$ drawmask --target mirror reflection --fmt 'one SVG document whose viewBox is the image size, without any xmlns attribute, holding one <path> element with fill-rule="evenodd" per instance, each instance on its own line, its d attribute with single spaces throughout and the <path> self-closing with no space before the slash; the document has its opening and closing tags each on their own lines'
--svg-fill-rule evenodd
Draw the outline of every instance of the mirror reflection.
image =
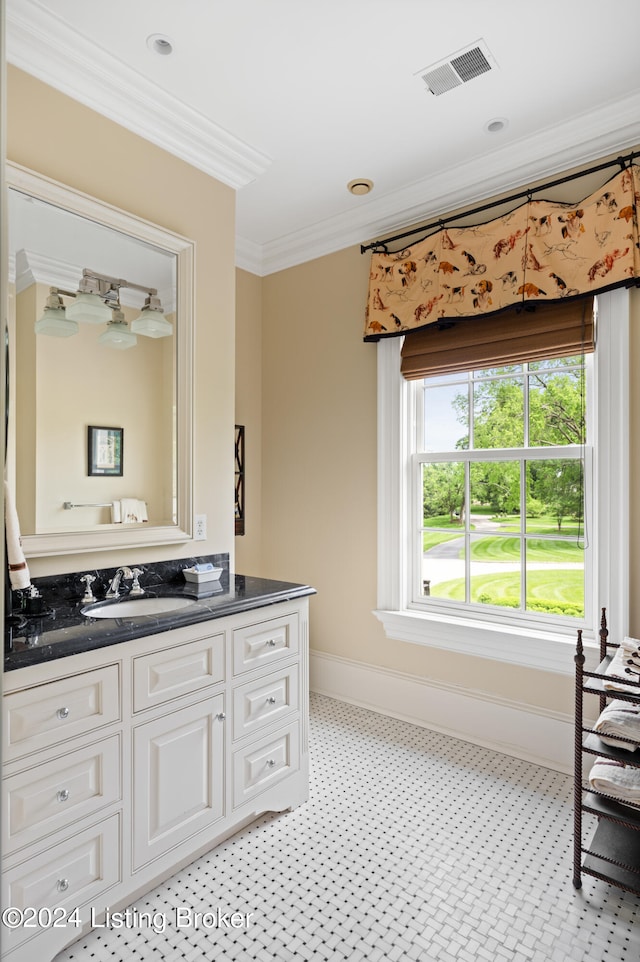
<svg viewBox="0 0 640 962">
<path fill-rule="evenodd" d="M 107 225 L 12 186 L 8 191 L 8 225 L 10 260 L 9 355 L 9 407 L 7 477 L 13 488 L 23 537 L 58 533 L 127 531 L 124 539 L 130 541 L 132 529 L 148 530 L 179 525 L 178 466 L 178 329 L 177 304 L 179 255 Z"/>
</svg>

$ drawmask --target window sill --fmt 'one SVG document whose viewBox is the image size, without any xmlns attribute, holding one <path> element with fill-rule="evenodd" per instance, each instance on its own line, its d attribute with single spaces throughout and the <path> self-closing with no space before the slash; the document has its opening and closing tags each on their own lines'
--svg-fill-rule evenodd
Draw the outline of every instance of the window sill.
<svg viewBox="0 0 640 962">
<path fill-rule="evenodd" d="M 577 636 L 521 627 L 515 627 L 474 619 L 425 613 L 421 611 L 377 609 L 373 612 L 383 625 L 387 638 L 490 659 L 525 667 L 571 675 L 575 669 L 574 659 Z M 597 646 L 594 638 L 583 632 L 583 644 L 590 661 L 597 662 Z"/>
</svg>

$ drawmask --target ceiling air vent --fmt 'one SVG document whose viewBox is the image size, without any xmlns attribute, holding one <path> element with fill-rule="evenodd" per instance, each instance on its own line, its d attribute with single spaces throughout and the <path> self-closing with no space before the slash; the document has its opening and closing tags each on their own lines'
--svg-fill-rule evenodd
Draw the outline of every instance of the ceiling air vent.
<svg viewBox="0 0 640 962">
<path fill-rule="evenodd" d="M 419 73 L 431 93 L 437 97 L 495 68 L 495 62 L 484 42 L 480 40 L 469 47 L 432 66 L 422 69 Z"/>
</svg>

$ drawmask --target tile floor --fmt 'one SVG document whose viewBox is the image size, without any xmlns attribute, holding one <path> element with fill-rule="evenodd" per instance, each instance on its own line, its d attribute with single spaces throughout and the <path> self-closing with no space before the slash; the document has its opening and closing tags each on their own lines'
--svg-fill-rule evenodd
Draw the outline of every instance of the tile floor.
<svg viewBox="0 0 640 962">
<path fill-rule="evenodd" d="M 580 893 L 571 885 L 572 789 L 568 776 L 322 696 L 311 696 L 311 801 L 291 813 L 264 817 L 176 875 L 135 904 L 138 911 L 169 920 L 164 933 L 148 927 L 96 930 L 60 954 L 55 962 L 251 962 L 341 962 L 405 962 L 638 962 L 640 951 L 640 900 L 586 876 Z M 201 911 L 253 913 L 248 926 L 226 930 L 174 925 L 176 905 Z"/>
</svg>

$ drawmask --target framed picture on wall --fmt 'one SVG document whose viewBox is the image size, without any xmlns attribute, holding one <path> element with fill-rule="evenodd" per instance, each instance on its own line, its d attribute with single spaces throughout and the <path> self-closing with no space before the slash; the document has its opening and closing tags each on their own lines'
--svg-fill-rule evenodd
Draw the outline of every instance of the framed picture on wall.
<svg viewBox="0 0 640 962">
<path fill-rule="evenodd" d="M 88 426 L 88 476 L 123 476 L 123 429 L 114 427 Z"/>
</svg>

